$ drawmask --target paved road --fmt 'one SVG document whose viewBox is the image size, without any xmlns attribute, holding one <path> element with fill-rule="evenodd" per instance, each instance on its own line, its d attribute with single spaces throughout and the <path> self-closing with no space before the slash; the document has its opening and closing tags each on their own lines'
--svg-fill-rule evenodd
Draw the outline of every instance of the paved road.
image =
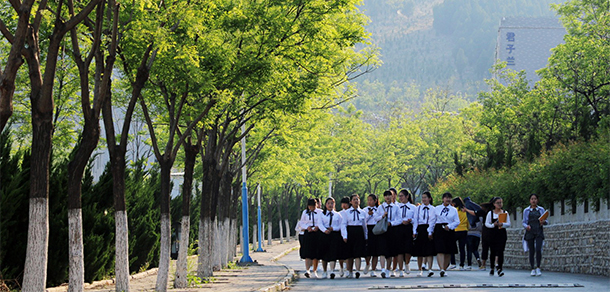
<svg viewBox="0 0 610 292">
<path fill-rule="evenodd" d="M 449 271 L 448 277 L 440 278 L 437 270 L 432 278 L 422 278 L 416 277 L 417 273 L 413 272 L 405 278 L 391 278 L 383 279 L 379 277 L 379 272 L 377 278 L 371 278 L 365 275 L 359 279 L 353 279 L 337 278 L 333 280 L 327 279 L 308 279 L 303 276 L 304 262 L 299 259 L 298 252 L 292 252 L 279 261 L 297 271 L 299 275 L 299 280 L 291 286 L 291 291 L 326 291 L 330 292 L 343 291 L 366 291 L 376 287 L 384 290 L 407 289 L 415 291 L 434 291 L 442 289 L 448 291 L 496 291 L 494 292 L 517 289 L 521 291 L 554 291 L 558 290 L 565 291 L 576 291 L 601 292 L 610 291 L 610 278 L 575 274 L 569 274 L 549 272 L 543 272 L 542 277 L 533 277 L 529 276 L 530 271 L 520 270 L 505 270 L 505 277 L 489 276 L 489 271 Z M 448 288 L 430 285 L 466 285 L 468 284 L 503 284 L 507 285 L 512 284 L 528 285 L 535 284 L 578 284 L 584 287 L 558 288 L 538 288 L 534 289 L 526 288 L 477 288 L 473 287 L 457 288 Z M 417 288 L 413 289 L 412 285 L 428 285 L 428 288 Z M 416 262 L 411 261 L 411 269 L 416 270 Z M 394 289 L 382 288 L 386 285 L 395 287 Z"/>
</svg>

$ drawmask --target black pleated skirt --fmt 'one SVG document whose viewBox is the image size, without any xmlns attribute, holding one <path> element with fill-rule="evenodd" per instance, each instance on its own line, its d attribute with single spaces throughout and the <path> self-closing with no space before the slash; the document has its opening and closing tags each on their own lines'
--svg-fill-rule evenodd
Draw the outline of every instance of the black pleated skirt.
<svg viewBox="0 0 610 292">
<path fill-rule="evenodd" d="M 458 251 L 455 238 L 455 231 L 451 230 L 448 231 L 444 229 L 445 224 L 436 224 L 434 230 L 434 244 L 436 253 L 449 254 L 457 254 Z"/>
<path fill-rule="evenodd" d="M 433 241 L 429 239 L 427 229 L 429 225 L 427 224 L 422 224 L 417 227 L 417 231 L 418 235 L 414 241 L 412 256 L 424 257 L 427 256 L 432 256 L 436 255 L 435 246 Z"/>
<path fill-rule="evenodd" d="M 380 244 L 381 248 L 380 255 L 387 257 L 393 257 L 398 255 L 397 246 L 397 226 L 389 226 L 387 232 L 380 235 L 382 243 Z"/>
<path fill-rule="evenodd" d="M 340 231 L 331 231 L 330 234 L 321 233 L 319 238 L 318 253 L 318 259 L 321 259 L 327 262 L 330 262 L 338 260 L 338 251 L 340 243 L 343 243 L 343 239 Z"/>
<path fill-rule="evenodd" d="M 379 235 L 375 235 L 372 231 L 375 225 L 368 225 L 367 228 L 368 230 L 367 249 L 366 255 L 369 256 L 374 256 L 372 257 L 380 256 L 380 246 L 379 248 L 380 241 L 380 237 Z"/>
<path fill-rule="evenodd" d="M 318 259 L 318 248 L 319 242 L 318 244 L 319 239 L 320 231 L 312 232 L 305 231 L 302 242 L 301 243 L 300 254 L 303 259 Z"/>
<path fill-rule="evenodd" d="M 394 247 L 397 254 L 411 254 L 414 248 L 413 245 L 413 235 L 412 224 L 408 224 L 406 225 L 402 224 L 395 227 L 395 243 Z"/>
<path fill-rule="evenodd" d="M 364 233 L 362 226 L 347 226 L 348 239 L 347 242 L 347 258 L 357 258 L 366 256 L 366 241 Z"/>
</svg>

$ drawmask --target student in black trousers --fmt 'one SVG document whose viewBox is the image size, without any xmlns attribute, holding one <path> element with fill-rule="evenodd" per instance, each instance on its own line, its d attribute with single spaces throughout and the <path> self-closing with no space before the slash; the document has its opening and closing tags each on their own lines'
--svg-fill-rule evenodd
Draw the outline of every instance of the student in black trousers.
<svg viewBox="0 0 610 292">
<path fill-rule="evenodd" d="M 549 223 L 545 220 L 541 220 L 540 217 L 545 213 L 545 209 L 537 204 L 539 203 L 538 195 L 532 193 L 529 198 L 530 206 L 523 211 L 523 219 L 522 224 L 525 230 L 526 230 L 524 238 L 527 242 L 529 254 L 529 261 L 532 269 L 531 276 L 541 276 L 540 265 L 541 267 L 543 239 L 544 240 L 543 226 Z M 533 261 L 535 257 L 536 262 Z"/>
<path fill-rule="evenodd" d="M 504 275 L 503 268 L 505 245 L 506 247 L 507 235 L 506 228 L 510 227 L 511 223 L 509 214 L 502 209 L 503 205 L 503 200 L 499 197 L 494 197 L 490 202 L 494 208 L 487 214 L 485 221 L 485 226 L 488 230 L 489 241 L 491 253 L 490 257 L 491 261 L 490 266 L 490 275 L 494 276 L 494 260 L 497 256 L 497 274 L 500 278 Z M 500 222 L 499 218 L 502 213 L 506 214 L 506 222 Z"/>
</svg>

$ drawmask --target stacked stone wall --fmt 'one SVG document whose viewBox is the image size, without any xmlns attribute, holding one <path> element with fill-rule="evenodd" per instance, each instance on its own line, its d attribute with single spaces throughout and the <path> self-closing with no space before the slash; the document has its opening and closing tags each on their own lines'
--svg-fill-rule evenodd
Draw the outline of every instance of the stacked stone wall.
<svg viewBox="0 0 610 292">
<path fill-rule="evenodd" d="M 545 240 L 543 250 L 542 270 L 549 271 L 590 274 L 610 277 L 610 218 L 597 221 L 553 224 L 544 227 Z M 519 269 L 530 269 L 528 252 L 524 252 L 522 239 L 525 232 L 521 225 L 521 220 L 512 221 L 515 228 L 507 228 L 508 238 L 505 254 L 505 267 Z"/>
</svg>

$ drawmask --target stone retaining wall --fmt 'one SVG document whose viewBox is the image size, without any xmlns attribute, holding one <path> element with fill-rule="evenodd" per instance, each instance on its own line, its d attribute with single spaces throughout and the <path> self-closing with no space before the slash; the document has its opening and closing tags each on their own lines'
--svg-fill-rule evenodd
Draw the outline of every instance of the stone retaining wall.
<svg viewBox="0 0 610 292">
<path fill-rule="evenodd" d="M 543 251 L 542 270 L 560 272 L 579 273 L 605 276 L 610 277 L 610 219 L 598 221 L 548 225 L 544 228 L 545 240 Z M 508 239 L 505 254 L 505 266 L 517 269 L 530 269 L 528 253 L 524 252 L 522 241 L 524 233 L 524 228 L 509 228 L 508 233 Z"/>
</svg>

